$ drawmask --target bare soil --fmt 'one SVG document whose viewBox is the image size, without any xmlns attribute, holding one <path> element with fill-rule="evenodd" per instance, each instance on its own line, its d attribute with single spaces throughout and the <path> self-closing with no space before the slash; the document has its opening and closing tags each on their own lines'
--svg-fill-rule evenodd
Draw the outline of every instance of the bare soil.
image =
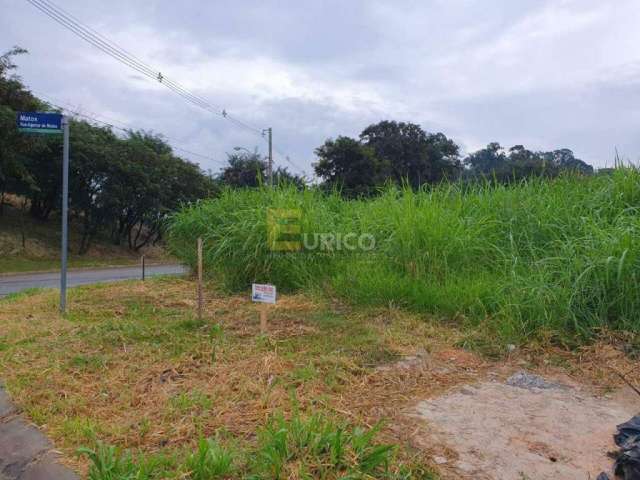
<svg viewBox="0 0 640 480">
<path fill-rule="evenodd" d="M 440 450 L 433 451 L 433 462 L 438 464 L 445 478 L 456 478 L 508 480 L 556 480 L 580 480 L 595 479 L 602 470 L 611 473 L 612 460 L 607 453 L 616 449 L 612 437 L 616 425 L 626 421 L 640 410 L 640 398 L 629 389 L 621 389 L 614 394 L 596 395 L 589 389 L 574 382 L 559 384 L 556 379 L 546 388 L 512 386 L 497 378 L 459 387 L 441 396 L 419 402 L 411 414 L 427 423 L 417 443 L 427 446 L 441 445 Z"/>
</svg>

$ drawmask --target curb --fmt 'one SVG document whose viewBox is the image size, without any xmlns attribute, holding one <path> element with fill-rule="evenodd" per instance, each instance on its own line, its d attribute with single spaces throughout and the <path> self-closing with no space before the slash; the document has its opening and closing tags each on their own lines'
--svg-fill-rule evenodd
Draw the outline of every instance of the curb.
<svg viewBox="0 0 640 480">
<path fill-rule="evenodd" d="M 67 269 L 68 273 L 96 270 L 104 270 L 119 269 L 140 267 L 141 268 L 139 263 L 134 263 L 127 265 L 110 265 L 91 267 L 79 267 Z M 60 269 L 51 269 L 47 270 L 40 270 L 20 272 L 0 272 L 0 279 L 8 277 L 27 275 L 32 275 L 52 273 L 56 273 L 60 272 Z M 176 266 L 182 266 L 181 264 L 171 263 L 147 263 L 146 268 L 152 267 L 165 266 L 171 267 Z"/>
</svg>

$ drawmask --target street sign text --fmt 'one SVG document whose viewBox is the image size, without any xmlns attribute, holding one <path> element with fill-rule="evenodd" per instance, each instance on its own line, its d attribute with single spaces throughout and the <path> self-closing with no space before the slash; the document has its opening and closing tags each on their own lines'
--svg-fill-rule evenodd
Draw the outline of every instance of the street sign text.
<svg viewBox="0 0 640 480">
<path fill-rule="evenodd" d="M 31 133 L 59 134 L 62 133 L 62 114 L 56 113 L 26 112 L 18 112 L 17 117 L 17 127 L 20 132 Z"/>
</svg>

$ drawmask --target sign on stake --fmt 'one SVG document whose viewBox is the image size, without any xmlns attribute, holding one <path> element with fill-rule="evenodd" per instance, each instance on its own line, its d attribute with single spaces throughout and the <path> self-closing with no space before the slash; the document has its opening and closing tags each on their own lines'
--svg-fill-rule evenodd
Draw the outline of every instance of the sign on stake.
<svg viewBox="0 0 640 480">
<path fill-rule="evenodd" d="M 274 285 L 264 284 L 252 284 L 252 301 L 254 302 L 264 304 L 259 307 L 260 323 L 260 330 L 263 334 L 267 332 L 268 321 L 267 317 L 268 311 L 268 304 L 276 304 L 276 288 Z"/>
<path fill-rule="evenodd" d="M 203 245 L 202 238 L 199 237 L 197 240 L 197 285 L 198 307 L 198 319 L 202 321 L 203 311 Z"/>
</svg>

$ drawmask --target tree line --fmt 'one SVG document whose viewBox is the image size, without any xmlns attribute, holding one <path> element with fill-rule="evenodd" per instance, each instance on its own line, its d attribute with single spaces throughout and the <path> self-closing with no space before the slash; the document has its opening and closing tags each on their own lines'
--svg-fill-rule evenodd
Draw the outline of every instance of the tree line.
<svg viewBox="0 0 640 480">
<path fill-rule="evenodd" d="M 113 243 L 126 245 L 134 251 L 161 239 L 166 217 L 184 204 L 213 194 L 216 187 L 214 181 L 195 164 L 178 157 L 161 136 L 145 131 L 128 131 L 123 135 L 116 135 L 110 127 L 97 126 L 78 119 L 70 119 L 70 150 L 69 201 L 70 215 L 82 227 L 82 238 L 79 253 L 84 253 L 98 234 L 107 235 Z M 16 127 L 16 111 L 53 111 L 51 107 L 31 93 L 13 72 L 16 66 L 11 59 L 26 51 L 16 47 L 0 57 L 0 210 L 7 194 L 11 193 L 23 199 L 22 208 L 35 218 L 46 222 L 60 207 L 62 178 L 62 135 L 30 135 L 19 133 Z"/>
<path fill-rule="evenodd" d="M 593 167 L 575 157 L 570 149 L 561 149 L 547 152 L 531 151 L 520 145 L 505 149 L 497 143 L 491 143 L 486 147 L 462 158 L 458 144 L 441 133 L 427 133 L 417 124 L 391 121 L 382 121 L 364 129 L 358 139 L 343 136 L 326 140 L 324 144 L 316 149 L 318 160 L 314 165 L 315 172 L 325 188 L 339 188 L 345 196 L 354 197 L 371 195 L 379 191 L 380 187 L 388 183 L 407 185 L 414 188 L 447 180 L 474 181 L 478 180 L 507 183 L 533 176 L 554 177 L 565 171 L 572 171 L 581 174 L 593 174 Z"/>
<path fill-rule="evenodd" d="M 593 174 L 593 167 L 575 157 L 572 151 L 566 148 L 550 151 L 532 151 L 519 144 L 507 149 L 494 142 L 475 152 L 462 156 L 458 145 L 443 133 L 427 133 L 417 124 L 385 120 L 364 129 L 357 139 L 345 136 L 327 140 L 315 150 L 317 162 L 313 164 L 314 171 L 319 180 L 317 186 L 326 190 L 339 189 L 344 196 L 351 198 L 374 195 L 388 184 L 407 185 L 415 189 L 425 185 L 448 181 L 509 183 L 533 176 L 552 178 L 569 171 L 585 175 Z M 215 180 L 218 186 L 230 186 L 235 188 L 256 187 L 266 182 L 267 160 L 256 151 L 245 151 L 228 155 L 228 165 Z M 287 182 L 302 188 L 308 184 L 307 179 L 293 174 L 283 167 L 274 170 L 274 183 Z"/>
<path fill-rule="evenodd" d="M 108 126 L 100 126 L 78 119 L 70 119 L 70 213 L 82 227 L 81 253 L 85 252 L 98 234 L 107 235 L 114 244 L 124 244 L 135 251 L 161 239 L 166 219 L 183 204 L 216 195 L 222 188 L 253 188 L 267 182 L 267 161 L 259 152 L 240 149 L 228 155 L 226 166 L 217 174 L 203 172 L 199 166 L 177 156 L 164 138 L 151 132 L 130 130 L 118 135 Z M 593 168 L 578 158 L 567 148 L 547 152 L 531 151 L 520 144 L 507 149 L 494 142 L 482 149 L 463 157 L 457 144 L 443 133 L 427 133 L 417 124 L 385 120 L 364 129 L 358 138 L 343 136 L 327 140 L 314 151 L 318 161 L 312 165 L 318 181 L 313 184 L 281 167 L 274 169 L 274 183 L 286 182 L 304 188 L 338 189 L 347 197 L 371 196 L 389 182 L 414 188 L 445 181 L 475 181 L 479 179 L 507 183 L 531 176 L 555 177 L 565 170 L 591 175 Z M 35 218 L 45 221 L 60 208 L 62 140 L 59 136 L 32 136 L 19 133 L 16 127 L 16 111 L 53 111 L 52 107 L 30 92 L 15 73 L 14 57 L 27 52 L 16 46 L 0 57 L 0 216 L 6 194 L 14 194 L 23 199 L 22 208 Z"/>
</svg>

